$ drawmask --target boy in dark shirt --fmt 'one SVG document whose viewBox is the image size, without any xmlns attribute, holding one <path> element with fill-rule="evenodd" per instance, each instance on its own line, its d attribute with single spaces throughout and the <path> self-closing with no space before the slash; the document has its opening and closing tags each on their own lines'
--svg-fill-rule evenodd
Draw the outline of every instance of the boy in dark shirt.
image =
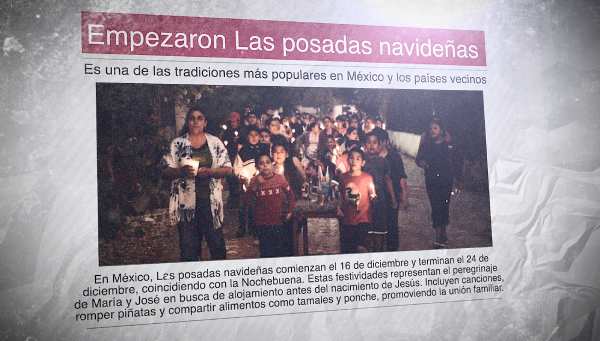
<svg viewBox="0 0 600 341">
<path fill-rule="evenodd" d="M 366 147 L 367 153 L 365 171 L 374 177 L 375 189 L 378 194 L 377 198 L 373 203 L 373 224 L 370 233 L 371 251 L 384 251 L 386 248 L 384 243 L 388 230 L 388 211 L 391 209 L 397 209 L 397 202 L 390 175 L 391 171 L 387 162 L 380 155 L 382 148 L 380 137 L 376 132 L 371 131 L 367 134 Z"/>
<path fill-rule="evenodd" d="M 239 179 L 242 189 L 242 194 L 240 202 L 239 217 L 239 221 L 240 225 L 237 233 L 237 237 L 242 237 L 248 232 L 255 234 L 253 219 L 247 208 L 247 189 L 250 181 L 257 172 L 255 162 L 256 157 L 260 155 L 269 153 L 269 148 L 266 144 L 260 143 L 259 129 L 255 127 L 249 126 L 245 140 L 243 145 L 234 161 L 234 173 Z"/>
<path fill-rule="evenodd" d="M 398 222 L 399 208 L 406 209 L 408 206 L 408 197 L 406 175 L 402 159 L 399 152 L 391 145 L 388 133 L 384 130 L 376 127 L 373 131 L 374 134 L 378 135 L 382 145 L 380 156 L 384 158 L 387 163 L 390 170 L 390 176 L 394 193 L 400 207 L 388 206 L 387 217 L 387 251 L 395 251 L 399 250 L 399 229 Z"/>
<path fill-rule="evenodd" d="M 295 201 L 294 195 L 287 181 L 284 176 L 274 173 L 271 157 L 267 154 L 260 154 L 255 161 L 259 174 L 252 179 L 248 189 L 250 209 L 253 213 L 254 219 L 259 240 L 260 253 L 261 257 L 281 257 L 293 255 L 293 245 L 291 245 L 291 224 L 285 224 L 291 219 Z"/>
</svg>

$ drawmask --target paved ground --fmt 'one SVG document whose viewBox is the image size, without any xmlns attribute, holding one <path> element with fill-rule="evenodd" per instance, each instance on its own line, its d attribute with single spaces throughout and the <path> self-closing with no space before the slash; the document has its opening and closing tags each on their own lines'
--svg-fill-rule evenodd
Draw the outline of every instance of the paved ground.
<svg viewBox="0 0 600 341">
<path fill-rule="evenodd" d="M 126 222 L 119 231 L 115 239 L 106 241 L 100 240 L 99 256 L 101 265 L 137 264 L 146 263 L 175 262 L 179 261 L 179 251 L 177 229 L 167 223 L 166 209 L 159 209 L 143 216 L 127 217 Z M 491 236 L 489 202 L 487 194 L 464 191 L 451 199 L 451 224 L 448 230 L 449 248 L 462 248 L 492 246 Z M 401 250 L 420 250 L 431 249 L 433 231 L 431 227 L 429 204 L 424 186 L 422 171 L 415 164 L 413 159 L 404 157 L 409 187 L 409 208 L 400 212 L 399 222 Z M 337 254 L 339 250 L 339 236 L 337 222 L 333 219 L 309 219 L 309 254 Z M 236 238 L 235 234 L 237 230 L 237 210 L 227 210 L 225 217 L 224 230 L 227 248 L 227 258 L 233 259 L 258 257 L 258 241 L 251 237 Z M 208 259 L 207 248 L 203 245 L 202 259 Z"/>
</svg>

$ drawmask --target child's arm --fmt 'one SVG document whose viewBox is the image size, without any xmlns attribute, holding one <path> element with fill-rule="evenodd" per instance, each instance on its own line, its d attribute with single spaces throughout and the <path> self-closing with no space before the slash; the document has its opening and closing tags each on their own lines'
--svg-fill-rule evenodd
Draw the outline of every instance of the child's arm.
<svg viewBox="0 0 600 341">
<path fill-rule="evenodd" d="M 403 209 L 406 209 L 408 206 L 408 187 L 407 182 L 405 178 L 401 178 L 400 182 L 401 190 L 401 196 L 400 201 Z"/>
<path fill-rule="evenodd" d="M 286 204 L 284 205 L 285 219 L 287 221 L 291 219 L 293 214 L 293 210 L 295 207 L 295 196 L 288 183 L 284 178 L 282 186 L 283 192 L 285 196 L 285 202 Z"/>
<path fill-rule="evenodd" d="M 391 180 L 390 176 L 386 175 L 385 177 L 386 189 L 390 196 L 390 201 L 391 205 L 393 208 L 397 208 L 398 206 L 397 197 L 396 199 L 395 192 L 393 186 L 392 180 Z"/>
<path fill-rule="evenodd" d="M 301 162 L 298 158 L 294 157 L 292 157 L 292 160 L 294 165 L 305 182 L 306 178 L 306 174 L 303 166 Z"/>
<path fill-rule="evenodd" d="M 344 179 L 345 179 L 342 175 L 339 179 L 339 199 L 337 203 L 336 211 L 336 215 L 340 218 L 344 217 L 343 211 L 342 208 L 345 203 L 346 199 L 345 187 L 346 185 Z"/>
<path fill-rule="evenodd" d="M 257 198 L 256 199 L 257 187 L 258 183 L 257 180 L 258 176 L 254 176 L 250 183 L 248 187 L 247 197 L 248 201 L 248 209 L 253 212 L 255 210 Z"/>
<path fill-rule="evenodd" d="M 421 135 L 421 137 L 415 161 L 416 161 L 417 166 L 418 166 L 425 169 L 428 167 L 427 163 L 425 160 L 426 149 L 426 145 L 427 133 L 426 135 L 425 133 Z"/>
<path fill-rule="evenodd" d="M 375 190 L 375 185 L 372 177 L 371 176 L 369 183 L 368 194 L 369 192 L 369 198 L 370 200 L 374 200 L 377 196 L 377 194 Z"/>
</svg>

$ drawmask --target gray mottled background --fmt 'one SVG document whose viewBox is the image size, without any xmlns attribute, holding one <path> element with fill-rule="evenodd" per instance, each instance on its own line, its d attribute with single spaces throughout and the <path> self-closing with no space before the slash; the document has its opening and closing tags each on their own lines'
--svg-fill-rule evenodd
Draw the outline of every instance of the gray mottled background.
<svg viewBox="0 0 600 341">
<path fill-rule="evenodd" d="M 26 2 L 7 0 L 0 2 L 0 201 L 0 340 L 93 339 L 207 339 L 212 340 L 249 339 L 321 340 L 325 339 L 382 340 L 585 340 L 600 339 L 600 110 L 600 3 L 589 1 L 435 1 L 408 3 L 393 1 L 230 1 L 97 1 L 64 3 L 53 1 Z M 72 298 L 97 267 L 95 112 L 94 84 L 83 77 L 80 49 L 80 10 L 386 25 L 478 29 L 486 30 L 489 86 L 484 92 L 494 246 L 489 255 L 502 267 L 508 290 L 502 300 L 388 308 L 98 330 L 88 330 L 72 322 Z"/>
</svg>

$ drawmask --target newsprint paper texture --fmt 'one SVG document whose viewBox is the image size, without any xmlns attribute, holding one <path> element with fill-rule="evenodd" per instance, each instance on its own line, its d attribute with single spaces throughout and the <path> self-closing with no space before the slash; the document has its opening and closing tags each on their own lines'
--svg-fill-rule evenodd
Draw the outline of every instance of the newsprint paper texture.
<svg viewBox="0 0 600 341">
<path fill-rule="evenodd" d="M 9 0 L 0 3 L 0 103 L 0 254 L 1 340 L 261 340 L 600 340 L 600 114 L 600 5 L 593 1 L 230 1 L 48 1 L 30 2 Z M 397 252 L 376 243 L 386 231 L 373 229 L 361 253 L 343 253 L 339 231 L 350 231 L 331 218 L 309 216 L 293 240 L 294 257 L 266 258 L 255 235 L 236 236 L 237 208 L 228 207 L 228 189 L 222 206 L 211 196 L 212 226 L 223 230 L 227 260 L 213 260 L 219 247 L 203 245 L 199 261 L 181 263 L 178 229 L 169 218 L 169 184 L 159 170 L 181 166 L 169 151 L 169 143 L 182 130 L 188 108 L 212 99 L 213 112 L 205 112 L 211 131 L 220 131 L 232 111 L 243 111 L 243 106 L 272 101 L 272 107 L 255 108 L 258 114 L 276 115 L 277 103 L 298 103 L 297 111 L 331 116 L 363 110 L 380 116 L 393 144 L 402 154 L 408 185 L 408 206 L 399 208 L 400 244 Z M 448 133 L 441 141 L 445 147 L 462 146 L 464 186 L 449 199 L 448 243 L 439 232 L 447 223 L 430 216 L 433 192 L 422 170 L 418 151 L 435 116 L 447 122 Z M 330 193 L 330 182 L 321 182 L 320 193 Z M 226 162 L 217 150 L 212 162 Z M 320 195 L 323 211 L 331 198 Z M 226 182 L 210 182 L 212 190 Z"/>
</svg>

